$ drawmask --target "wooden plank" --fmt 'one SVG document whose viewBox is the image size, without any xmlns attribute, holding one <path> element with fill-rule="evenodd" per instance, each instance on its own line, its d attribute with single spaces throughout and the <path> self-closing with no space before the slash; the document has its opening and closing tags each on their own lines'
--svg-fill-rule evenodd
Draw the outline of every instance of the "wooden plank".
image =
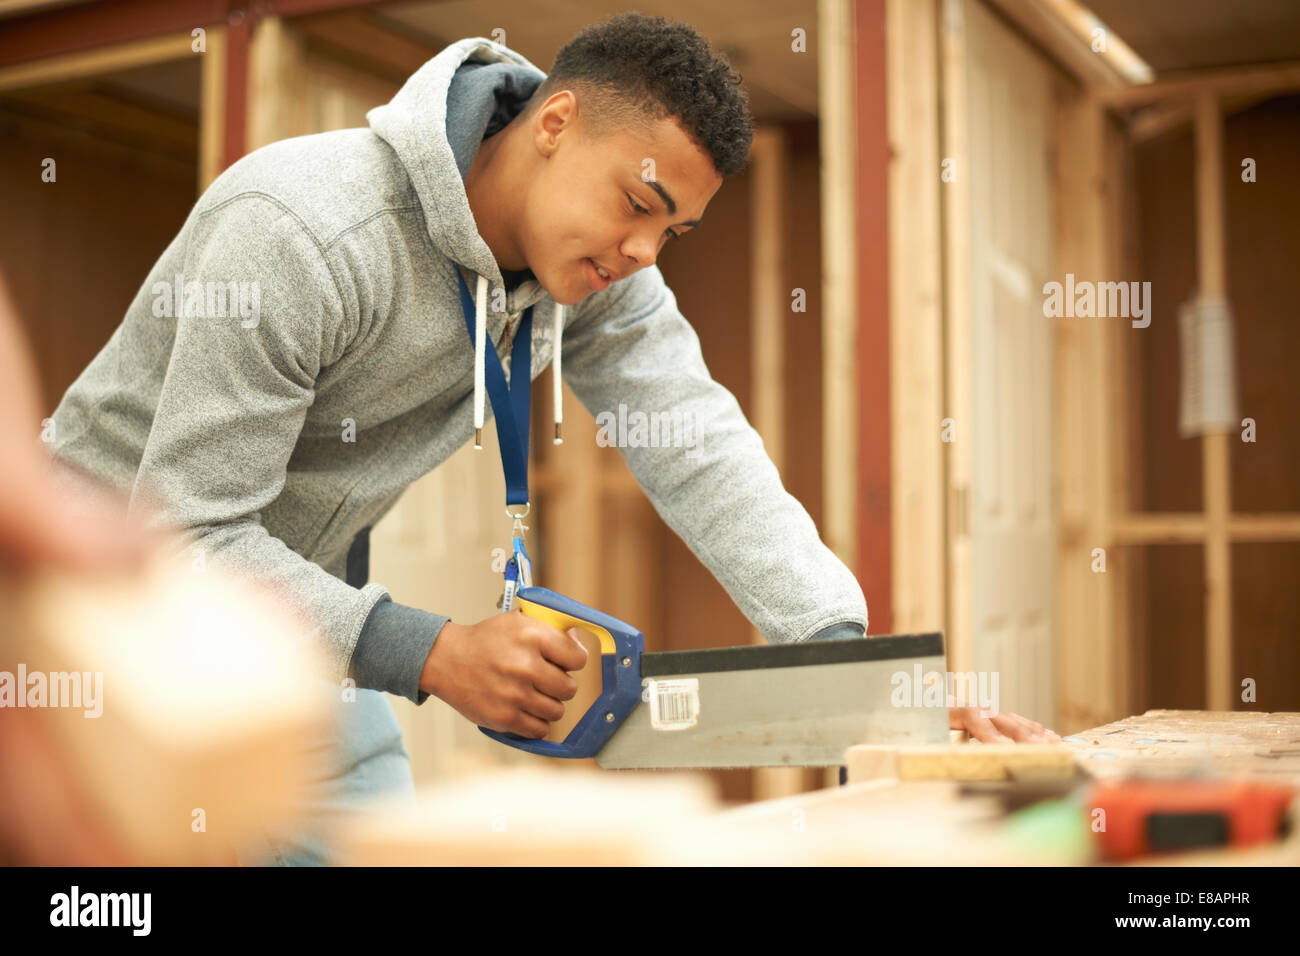
<svg viewBox="0 0 1300 956">
<path fill-rule="evenodd" d="M 273 3 L 245 3 L 240 0 L 113 0 L 109 2 L 82 3 L 69 10 L 50 9 L 12 18 L 0 32 L 0 64 L 9 65 L 109 48 L 183 31 L 187 37 L 193 28 L 245 24 L 272 8 L 279 17 L 297 17 L 329 11 L 378 5 L 383 0 L 277 0 Z"/>
<path fill-rule="evenodd" d="M 1300 514 L 1290 513 L 1266 514 L 1249 514 L 1235 513 L 1228 516 L 1228 533 L 1230 540 L 1235 542 L 1242 541 L 1265 542 L 1300 541 Z"/>
<path fill-rule="evenodd" d="M 248 55 L 248 100 L 246 146 L 248 152 L 275 141 L 312 132 L 307 111 L 308 101 L 305 86 L 304 54 L 301 39 L 293 28 L 279 17 L 272 16 L 259 20 L 253 28 Z"/>
<path fill-rule="evenodd" d="M 78 2 L 83 2 L 83 0 L 0 0 L 0 16 L 13 16 L 20 13 L 28 14 L 44 8 L 66 5 Z"/>
<path fill-rule="evenodd" d="M 359 10 L 301 18 L 294 24 L 314 50 L 318 49 L 336 59 L 354 64 L 372 73 L 401 82 L 419 69 L 437 50 L 394 29 L 391 23 L 379 22 Z"/>
<path fill-rule="evenodd" d="M 1074 34 L 1094 57 L 1101 60 L 1127 83 L 1147 83 L 1152 81 L 1154 74 L 1150 66 L 1117 34 L 1108 28 L 1085 6 L 1074 0 L 1040 0 L 1044 5 Z M 1101 50 L 1093 47 L 1097 29 L 1102 29 L 1105 42 Z"/>
<path fill-rule="evenodd" d="M 1140 143 L 1194 123 L 1193 103 L 1185 99 L 1173 99 L 1152 104 L 1129 118 L 1129 137 L 1131 142 Z M 1247 110 L 1275 96 L 1275 92 L 1257 92 L 1220 97 L 1220 111 L 1224 118 Z"/>
<path fill-rule="evenodd" d="M 698 817 L 712 816 L 721 806 L 706 777 L 684 774 L 620 775 L 591 771 L 562 772 L 552 760 L 543 768 L 535 764 L 512 771 L 478 775 L 461 782 L 423 791 L 414 806 L 400 805 L 346 822 L 339 835 L 342 856 L 348 865 L 524 866 L 537 865 L 674 865 L 692 850 L 675 839 L 673 830 Z"/>
<path fill-rule="evenodd" d="M 1205 521 L 1203 515 L 1198 512 L 1182 513 L 1126 513 L 1117 515 L 1112 522 L 1112 540 L 1119 545 L 1135 545 L 1165 543 L 1189 543 L 1203 540 L 1205 533 Z"/>
<path fill-rule="evenodd" d="M 201 64 L 199 123 L 200 127 L 198 190 L 201 194 L 224 169 L 225 141 L 226 135 L 228 44 L 227 27 L 213 27 L 207 31 L 206 48 Z"/>
<path fill-rule="evenodd" d="M 890 0 L 887 10 L 888 132 L 891 160 L 889 171 L 889 287 L 892 522 L 891 527 L 893 629 L 903 631 L 942 629 L 946 616 L 944 443 L 939 439 L 944 397 L 942 281 L 942 235 L 940 227 L 940 192 L 943 187 L 939 138 L 938 64 L 938 5 L 930 0 Z"/>
<path fill-rule="evenodd" d="M 0 92 L 10 90 L 77 79 L 173 60 L 194 56 L 191 45 L 193 40 L 189 32 L 160 36 L 82 52 L 70 53 L 26 63 L 0 67 Z"/>
<path fill-rule="evenodd" d="M 751 149 L 750 199 L 752 222 L 750 245 L 750 277 L 751 371 L 753 386 L 751 423 L 762 438 L 769 457 L 780 472 L 784 462 L 784 414 L 785 376 L 782 341 L 784 332 L 784 318 L 790 307 L 785 273 L 783 200 L 786 174 L 786 137 L 780 127 L 768 126 L 757 130 Z"/>
<path fill-rule="evenodd" d="M 76 576 L 46 571 L 19 585 L 0 583 L 0 666 L 12 681 L 14 662 L 21 662 L 28 674 L 19 691 L 31 702 L 32 675 L 42 674 L 43 706 L 58 700 L 61 705 L 6 712 L 4 720 L 26 722 L 30 733 L 44 735 L 43 757 L 57 760 L 78 785 L 88 813 L 110 833 L 129 865 L 226 864 L 237 846 L 254 846 L 264 825 L 290 819 L 308 781 L 320 773 L 320 752 L 303 745 L 304 739 L 321 743 L 332 734 L 331 704 L 338 696 L 304 625 L 270 595 L 217 569 L 154 559 L 137 572 L 106 576 Z"/>
<path fill-rule="evenodd" d="M 1216 96 L 1272 94 L 1300 88 L 1300 60 L 1243 67 L 1218 68 L 1165 74 L 1150 84 L 1099 89 L 1096 94 L 1107 107 L 1132 107 L 1179 97 L 1193 98 L 1205 94 Z"/>
<path fill-rule="evenodd" d="M 1203 92 L 1196 97 L 1195 110 L 1196 156 L 1198 293 L 1205 297 L 1226 296 L 1226 259 L 1224 225 L 1222 122 L 1215 93 Z"/>
<path fill-rule="evenodd" d="M 83 3 L 70 10 L 51 9 L 13 18 L 0 31 L 0 63 L 6 66 L 50 62 L 87 55 L 100 55 L 175 35 L 185 35 L 187 50 L 192 29 L 224 22 L 232 4 L 229 0 L 116 0 L 112 3 Z"/>
<path fill-rule="evenodd" d="M 1110 424 L 1102 437 L 1106 460 L 1099 463 L 1106 491 L 1099 531 L 1108 548 L 1113 544 L 1113 518 L 1116 512 L 1132 509 L 1134 489 L 1139 486 L 1133 465 L 1133 428 L 1137 390 L 1130 387 L 1135 380 L 1136 336 L 1144 330 L 1134 330 L 1129 322 L 1103 320 L 1100 324 L 1105 395 L 1101 420 Z M 1131 148 L 1122 125 L 1104 113 L 1101 148 L 1104 206 L 1102 254 L 1105 275 L 1122 281 L 1136 270 L 1135 257 L 1126 255 L 1136 244 L 1136 232 L 1130 212 L 1135 207 L 1127 159 Z M 1136 689 L 1132 650 L 1143 619 L 1135 618 L 1135 582 L 1126 556 L 1111 554 L 1107 569 L 1109 618 L 1100 638 L 1107 641 L 1106 675 L 1111 686 L 1111 703 L 1113 716 L 1131 712 Z"/>
<path fill-rule="evenodd" d="M 1059 544 L 1057 640 L 1060 724 L 1070 730 L 1116 717 L 1114 622 L 1115 600 L 1107 575 L 1093 572 L 1093 549 L 1108 547 L 1113 493 L 1110 425 L 1114 383 L 1111 377 L 1106 323 L 1058 317 L 1055 338 L 1057 507 L 1058 519 L 1065 530 Z M 1106 275 L 1105 113 L 1097 100 L 1076 91 L 1062 90 L 1057 135 L 1058 280 L 1071 273 L 1082 278 Z"/>
<path fill-rule="evenodd" d="M 818 35 L 822 42 L 818 64 L 819 128 L 822 162 L 821 190 L 823 342 L 823 538 L 830 549 L 848 566 L 856 570 L 857 556 L 858 405 L 856 240 L 855 227 L 856 192 L 855 183 L 856 118 L 853 103 L 852 24 L 850 0 L 818 0 Z"/>
<path fill-rule="evenodd" d="M 860 745 L 849 748 L 846 754 L 849 783 L 855 783 L 885 777 L 907 780 L 993 781 L 1032 777 L 1036 780 L 1049 779 L 1068 779 L 1077 775 L 1075 760 L 1070 750 L 1058 744 L 1004 744 L 969 743 L 902 746 Z"/>
<path fill-rule="evenodd" d="M 1205 545 L 1206 681 L 1208 705 L 1215 710 L 1230 710 L 1234 694 L 1232 683 L 1231 556 L 1227 522 L 1231 508 L 1228 434 L 1220 432 L 1202 436 L 1203 486 L 1206 532 Z M 1226 265 L 1222 154 L 1222 121 L 1214 92 L 1201 92 L 1196 99 L 1196 158 L 1198 295 L 1204 298 L 1226 298 Z"/>
<path fill-rule="evenodd" d="M 1092 52 L 1089 42 L 1083 39 L 1041 0 L 988 0 L 991 4 L 1015 24 L 1032 40 L 1045 50 L 1054 61 L 1086 87 L 1096 89 L 1111 88 L 1122 89 L 1125 79 L 1109 59 Z"/>
<path fill-rule="evenodd" d="M 1128 129 L 1130 141 L 1136 144 L 1162 135 L 1193 121 L 1192 109 L 1189 104 L 1181 100 L 1173 100 L 1166 102 L 1158 102 L 1141 110 L 1130 117 Z"/>
<path fill-rule="evenodd" d="M 1086 458 L 1090 485 L 1088 535 L 1091 540 L 1079 557 L 1079 569 L 1087 568 L 1091 625 L 1089 658 L 1093 687 L 1092 705 L 1099 716 L 1109 720 L 1123 715 L 1119 694 L 1120 671 L 1125 662 L 1117 644 L 1116 622 L 1120 619 L 1117 590 L 1110 568 L 1105 574 L 1092 571 L 1092 549 L 1110 547 L 1110 520 L 1114 509 L 1117 472 L 1114 445 L 1118 385 L 1112 345 L 1120 325 L 1109 321 L 1084 322 L 1085 364 L 1091 406 L 1085 421 Z M 1084 215 L 1085 267 L 1081 274 L 1100 278 L 1114 275 L 1114 236 L 1107 215 L 1111 200 L 1106 155 L 1107 114 L 1095 100 L 1089 99 L 1082 114 L 1087 128 L 1081 144 L 1086 150 L 1084 196 L 1090 207 Z"/>
<path fill-rule="evenodd" d="M 1118 515 L 1112 523 L 1112 539 L 1116 544 L 1133 545 L 1171 543 L 1199 543 L 1205 541 L 1208 526 L 1205 516 L 1199 512 L 1181 513 L 1130 513 Z M 1300 514 L 1286 513 L 1262 513 L 1254 514 L 1232 513 L 1227 518 L 1227 537 L 1232 542 L 1280 542 L 1300 540 Z"/>
<path fill-rule="evenodd" d="M 969 496 L 972 474 L 970 429 L 973 413 L 971 366 L 972 281 L 971 262 L 973 232 L 969 135 L 969 114 L 964 6 L 961 0 L 944 0 L 941 21 L 940 71 L 943 109 L 941 150 L 945 160 L 951 160 L 955 175 L 942 191 L 944 262 L 944 302 L 946 337 L 946 401 L 941 422 L 951 419 L 953 441 L 942 444 L 947 467 L 947 508 L 948 598 L 945 642 L 949 669 L 963 672 L 975 670 L 971 628 L 973 608 Z"/>
<path fill-rule="evenodd" d="M 1091 706 L 1093 691 L 1085 636 L 1089 626 L 1086 565 L 1081 565 L 1093 544 L 1088 524 L 1086 444 L 1079 426 L 1086 416 L 1086 392 L 1082 332 L 1078 324 L 1059 318 L 1055 321 L 1053 375 L 1054 382 L 1056 519 L 1060 530 L 1056 565 L 1057 615 L 1056 633 L 1058 725 L 1067 731 L 1095 723 Z M 1077 186 L 1083 173 L 1082 154 L 1070 143 L 1083 109 L 1079 91 L 1062 84 L 1058 87 L 1055 167 L 1058 278 L 1078 268 L 1084 254 L 1081 220 L 1084 213 Z"/>
</svg>

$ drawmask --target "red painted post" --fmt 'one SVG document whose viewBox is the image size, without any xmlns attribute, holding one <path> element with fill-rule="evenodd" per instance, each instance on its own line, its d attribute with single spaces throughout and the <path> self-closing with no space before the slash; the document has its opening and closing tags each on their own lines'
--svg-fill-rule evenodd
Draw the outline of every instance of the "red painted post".
<svg viewBox="0 0 1300 956">
<path fill-rule="evenodd" d="M 858 576 L 868 601 L 871 633 L 886 633 L 892 630 L 890 394 L 888 182 L 890 151 L 887 126 L 885 0 L 855 0 L 853 41 L 856 102 L 857 142 L 858 375 L 859 396 L 858 529 Z"/>
</svg>

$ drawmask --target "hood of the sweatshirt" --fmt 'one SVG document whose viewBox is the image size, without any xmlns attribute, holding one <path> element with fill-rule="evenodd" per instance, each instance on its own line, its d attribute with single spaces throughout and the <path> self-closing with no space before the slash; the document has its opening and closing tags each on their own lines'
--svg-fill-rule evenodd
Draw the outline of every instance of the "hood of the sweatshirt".
<svg viewBox="0 0 1300 956">
<path fill-rule="evenodd" d="M 451 44 L 416 71 L 387 104 L 372 109 L 366 116 L 372 130 L 394 150 L 407 172 L 424 212 L 432 241 L 444 254 L 495 285 L 504 284 L 500 269 L 478 230 L 468 202 L 463 180 L 484 137 L 495 133 L 521 111 L 546 75 L 520 54 L 491 40 L 477 36 Z"/>
<path fill-rule="evenodd" d="M 488 324 L 487 303 L 489 286 L 507 285 L 487 244 L 480 235 L 464 187 L 464 179 L 485 136 L 496 133 L 520 113 L 546 75 L 518 53 L 480 36 L 451 44 L 412 75 L 389 103 L 371 110 L 367 115 L 372 131 L 392 147 L 405 168 L 423 209 L 432 242 L 445 255 L 477 276 L 473 289 L 474 406 L 475 446 L 480 447 L 485 418 L 485 385 Z M 559 443 L 562 418 L 561 361 L 565 308 L 555 304 L 552 313 L 555 442 Z M 533 305 L 546 294 L 535 276 L 530 276 L 508 295 L 509 312 Z"/>
</svg>

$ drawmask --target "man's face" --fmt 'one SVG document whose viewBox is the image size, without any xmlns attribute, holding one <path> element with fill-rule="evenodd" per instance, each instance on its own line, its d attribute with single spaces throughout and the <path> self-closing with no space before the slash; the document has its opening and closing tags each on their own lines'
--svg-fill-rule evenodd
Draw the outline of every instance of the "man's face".
<svg viewBox="0 0 1300 956">
<path fill-rule="evenodd" d="M 542 285 L 557 303 L 570 305 L 655 262 L 665 244 L 685 235 L 701 221 L 706 206 L 723 181 L 707 153 L 689 139 L 674 119 L 647 120 L 644 126 L 627 130 L 594 132 L 583 126 L 585 119 L 570 92 L 551 96 L 530 125 L 529 134 L 538 152 L 538 173 L 529 185 L 518 235 L 525 260 Z"/>
</svg>

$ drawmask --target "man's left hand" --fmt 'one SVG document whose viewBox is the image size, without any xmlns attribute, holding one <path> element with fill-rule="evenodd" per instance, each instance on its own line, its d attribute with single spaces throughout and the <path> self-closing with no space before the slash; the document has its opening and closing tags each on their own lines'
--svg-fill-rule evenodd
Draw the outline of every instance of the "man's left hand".
<svg viewBox="0 0 1300 956">
<path fill-rule="evenodd" d="M 1037 722 L 1012 713 L 1001 712 L 983 717 L 980 706 L 949 706 L 950 720 L 950 729 L 966 731 L 972 738 L 989 743 L 1060 743 L 1061 737 Z"/>
</svg>

